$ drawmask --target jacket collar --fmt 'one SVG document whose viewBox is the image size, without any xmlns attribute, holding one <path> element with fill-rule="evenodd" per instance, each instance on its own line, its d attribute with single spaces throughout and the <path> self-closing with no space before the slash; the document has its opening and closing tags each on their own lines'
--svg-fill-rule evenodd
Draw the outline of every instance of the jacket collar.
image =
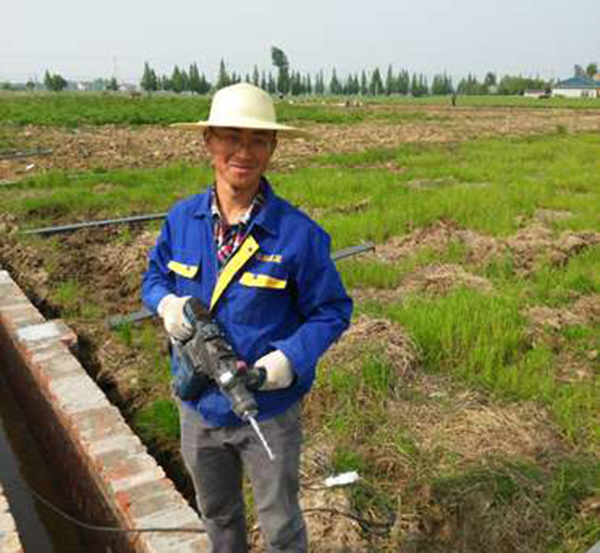
<svg viewBox="0 0 600 553">
<path fill-rule="evenodd" d="M 256 216 L 250 223 L 250 228 L 256 225 L 263 229 L 270 234 L 275 235 L 277 234 L 278 225 L 281 214 L 280 204 L 280 200 L 273 191 L 271 185 L 265 177 L 262 177 L 262 183 L 264 187 L 265 203 Z M 212 213 L 211 209 L 213 192 L 210 186 L 205 193 L 199 195 L 197 205 L 194 213 L 194 217 L 207 217 L 212 218 Z"/>
</svg>

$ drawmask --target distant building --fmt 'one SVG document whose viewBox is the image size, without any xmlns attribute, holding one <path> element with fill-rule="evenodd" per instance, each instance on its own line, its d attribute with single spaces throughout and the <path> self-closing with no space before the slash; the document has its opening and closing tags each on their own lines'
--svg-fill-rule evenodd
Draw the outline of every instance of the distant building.
<svg viewBox="0 0 600 553">
<path fill-rule="evenodd" d="M 132 93 L 133 92 L 139 92 L 140 88 L 138 85 L 130 83 L 119 83 L 119 91 Z"/>
<path fill-rule="evenodd" d="M 591 78 L 580 76 L 575 77 L 556 83 L 552 90 L 552 96 L 566 97 L 571 98 L 600 98 L 600 75 L 595 75 L 595 77 Z"/>
<path fill-rule="evenodd" d="M 528 89 L 523 92 L 523 96 L 525 97 L 536 98 L 546 98 L 548 97 L 548 93 L 544 90 L 538 89 Z"/>
</svg>

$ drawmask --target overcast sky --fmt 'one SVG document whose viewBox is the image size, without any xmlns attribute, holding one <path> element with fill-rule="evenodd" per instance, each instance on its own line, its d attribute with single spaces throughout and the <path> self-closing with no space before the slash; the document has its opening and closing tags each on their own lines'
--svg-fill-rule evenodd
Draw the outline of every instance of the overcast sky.
<svg viewBox="0 0 600 553">
<path fill-rule="evenodd" d="M 220 59 L 224 59 L 228 69 L 240 74 L 250 73 L 255 64 L 262 70 L 271 68 L 270 48 L 274 45 L 284 50 L 293 69 L 314 73 L 321 68 L 328 74 L 334 66 L 339 75 L 379 66 L 383 72 L 390 63 L 396 70 L 404 69 L 429 75 L 445 71 L 457 78 L 473 73 L 481 78 L 488 72 L 560 79 L 572 76 L 573 65 L 600 61 L 600 0 L 295 0 L 216 0 L 20 0 L 0 0 L 0 80 L 42 79 L 46 69 L 73 80 L 115 76 L 121 81 L 139 82 L 145 60 L 159 73 L 170 73 L 175 64 L 186 68 L 194 61 L 210 80 L 215 78 Z"/>
</svg>

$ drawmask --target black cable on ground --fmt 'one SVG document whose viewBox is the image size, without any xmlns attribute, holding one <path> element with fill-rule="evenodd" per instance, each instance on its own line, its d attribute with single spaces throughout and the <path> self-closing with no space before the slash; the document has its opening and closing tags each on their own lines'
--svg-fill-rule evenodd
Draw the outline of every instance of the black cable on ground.
<svg viewBox="0 0 600 553">
<path fill-rule="evenodd" d="M 173 527 L 122 528 L 99 525 L 82 521 L 66 512 L 32 489 L 26 484 L 13 477 L 9 477 L 9 481 L 20 486 L 42 504 L 73 524 L 90 531 L 120 533 L 206 533 L 206 530 L 197 528 Z M 369 520 L 354 514 L 333 508 L 321 507 L 302 510 L 304 514 L 310 514 L 319 512 L 332 514 L 348 518 L 356 522 L 366 531 L 378 535 L 386 535 L 391 527 L 391 522 L 377 522 Z"/>
<path fill-rule="evenodd" d="M 68 521 L 78 526 L 87 530 L 101 532 L 130 533 L 206 533 L 205 529 L 178 527 L 156 527 L 134 528 L 122 528 L 99 525 L 82 521 L 66 512 L 44 497 L 32 489 L 26 484 L 13 477 L 9 477 L 11 482 L 18 485 L 26 491 L 42 504 L 56 513 Z"/>
</svg>

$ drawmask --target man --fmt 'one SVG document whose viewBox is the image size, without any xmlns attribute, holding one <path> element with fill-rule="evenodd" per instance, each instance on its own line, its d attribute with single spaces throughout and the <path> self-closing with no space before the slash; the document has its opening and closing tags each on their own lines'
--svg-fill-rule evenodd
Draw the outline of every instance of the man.
<svg viewBox="0 0 600 553">
<path fill-rule="evenodd" d="M 307 532 L 298 501 L 301 430 L 301 399 L 312 387 L 317 360 L 348 326 L 353 307 L 330 257 L 330 238 L 315 222 L 276 195 L 263 175 L 280 137 L 297 134 L 297 129 L 276 123 L 274 104 L 267 93 L 247 83 L 224 88 L 215 95 L 208 120 L 178 126 L 189 129 L 204 129 L 204 140 L 214 168 L 214 185 L 205 192 L 182 201 L 170 211 L 149 261 L 142 292 L 144 303 L 161 316 L 170 337 L 185 341 L 192 331 L 182 309 L 190 295 L 199 299 L 208 308 L 241 362 L 261 377 L 255 395 L 258 406 L 260 427 L 275 456 L 271 462 L 253 430 L 233 413 L 229 402 L 214 385 L 205 389 L 197 400 L 180 402 L 182 456 L 195 485 L 197 501 L 215 553 L 240 553 L 247 550 L 242 474 L 243 467 L 249 475 L 260 525 L 269 552 L 305 552 L 308 548 Z M 172 370 L 177 371 L 177 358 L 172 358 Z"/>
</svg>

